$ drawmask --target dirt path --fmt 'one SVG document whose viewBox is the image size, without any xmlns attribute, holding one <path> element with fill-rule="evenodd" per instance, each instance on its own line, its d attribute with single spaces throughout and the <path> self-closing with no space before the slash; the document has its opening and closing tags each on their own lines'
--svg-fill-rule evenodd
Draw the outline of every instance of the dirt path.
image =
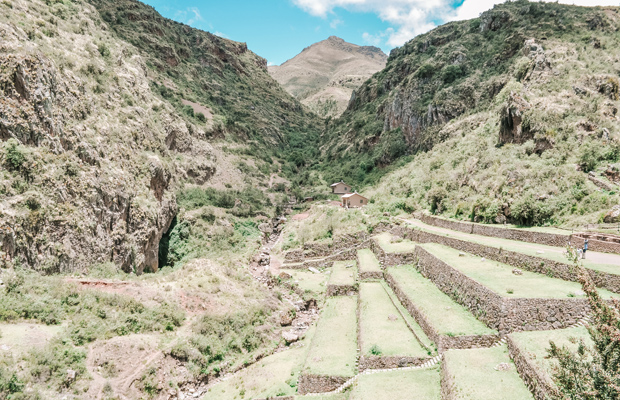
<svg viewBox="0 0 620 400">
<path fill-rule="evenodd" d="M 522 242 L 518 241 L 471 234 L 425 224 L 419 220 L 411 218 L 409 219 L 399 218 L 412 225 L 426 230 L 461 238 L 468 240 L 474 240 L 486 244 L 490 244 L 507 248 L 526 250 L 532 250 L 558 254 L 562 255 L 566 252 L 564 248 L 541 245 L 533 243 Z M 603 253 L 588 251 L 587 256 L 588 261 L 599 264 L 618 265 L 620 268 L 620 255 L 615 254 Z"/>
</svg>

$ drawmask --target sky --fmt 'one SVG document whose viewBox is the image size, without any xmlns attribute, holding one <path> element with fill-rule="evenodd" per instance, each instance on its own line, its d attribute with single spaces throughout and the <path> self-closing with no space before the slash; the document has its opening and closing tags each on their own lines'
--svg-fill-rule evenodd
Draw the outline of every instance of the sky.
<svg viewBox="0 0 620 400">
<path fill-rule="evenodd" d="M 379 47 L 388 55 L 390 50 L 403 44 L 414 37 L 446 22 L 473 18 L 505 0 L 140 0 L 156 8 L 163 16 L 235 41 L 246 42 L 250 50 L 267 59 L 269 65 L 279 65 L 302 51 L 305 47 L 334 35 L 352 43 Z M 602 5 L 620 5 L 620 0 L 559 0 L 560 3 L 589 6 Z"/>
</svg>

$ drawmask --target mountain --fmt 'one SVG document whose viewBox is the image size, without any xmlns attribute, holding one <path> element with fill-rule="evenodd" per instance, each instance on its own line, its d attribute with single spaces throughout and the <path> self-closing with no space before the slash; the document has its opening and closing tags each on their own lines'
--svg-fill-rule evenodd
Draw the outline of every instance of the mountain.
<svg viewBox="0 0 620 400">
<path fill-rule="evenodd" d="M 352 92 L 371 76 L 385 66 L 387 57 L 379 48 L 370 46 L 360 46 L 346 42 L 336 36 L 332 36 L 327 39 L 307 47 L 298 55 L 279 66 L 269 66 L 269 73 L 290 93 L 321 116 L 338 116 L 344 111 L 351 97 Z"/>
<path fill-rule="evenodd" d="M 1 3 L 0 30 L 0 132 L 3 170 L 0 180 L 0 214 L 2 263 L 53 272 L 85 271 L 90 265 L 110 262 L 126 271 L 156 270 L 160 264 L 159 247 L 162 236 L 178 221 L 179 208 L 176 195 L 185 186 L 209 187 L 234 193 L 248 187 L 266 187 L 271 173 L 278 173 L 279 163 L 270 157 L 278 148 L 287 146 L 290 134 L 309 136 L 318 134 L 318 120 L 269 76 L 265 60 L 248 50 L 246 44 L 235 42 L 163 18 L 152 8 L 134 0 L 108 1 L 14 1 Z"/>
<path fill-rule="evenodd" d="M 617 174 L 620 158 L 618 119 L 619 97 L 617 31 L 620 27 L 620 16 L 618 7 L 581 7 L 521 0 L 498 5 L 473 20 L 448 23 L 416 38 L 391 52 L 386 67 L 357 89 L 342 117 L 329 123 L 322 142 L 323 174 L 327 181 L 344 178 L 353 183 L 372 185 L 382 179 L 376 191 L 379 201 L 386 210 L 402 209 L 408 211 L 425 208 L 438 213 L 485 222 L 511 222 L 525 225 L 550 223 L 576 225 L 592 221 L 613 221 L 609 209 L 620 202 Z"/>
</svg>

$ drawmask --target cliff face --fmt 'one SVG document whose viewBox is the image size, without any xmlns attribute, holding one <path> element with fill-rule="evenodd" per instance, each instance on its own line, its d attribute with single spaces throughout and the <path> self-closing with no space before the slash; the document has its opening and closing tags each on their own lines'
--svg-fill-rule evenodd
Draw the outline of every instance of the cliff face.
<svg viewBox="0 0 620 400">
<path fill-rule="evenodd" d="M 232 168 L 220 146 L 213 146 L 221 136 L 229 135 L 242 146 L 250 140 L 254 146 L 283 143 L 289 129 L 299 124 L 309 125 L 298 102 L 288 95 L 267 75 L 265 61 L 247 50 L 245 44 L 232 42 L 165 20 L 140 2 L 93 2 L 99 9 L 85 2 L 51 2 L 19 0 L 0 4 L 0 131 L 2 168 L 0 174 L 0 239 L 3 263 L 16 264 L 49 272 L 86 271 L 91 264 L 112 262 L 126 271 L 140 272 L 158 269 L 158 243 L 177 213 L 175 192 L 180 185 L 209 185 L 213 177 L 224 173 L 228 181 L 247 181 L 240 170 Z M 130 40 L 122 35 L 126 29 L 137 35 Z M 203 69 L 211 72 L 208 76 L 198 75 Z M 112 17 L 110 9 L 123 9 Z M 193 43 L 195 48 L 183 47 L 183 43 Z"/>
<path fill-rule="evenodd" d="M 387 56 L 378 48 L 370 46 L 360 46 L 348 43 L 334 35 L 325 40 L 314 44 L 306 48 L 298 55 L 279 66 L 269 66 L 269 73 L 276 80 L 290 93 L 318 114 L 322 116 L 339 116 L 345 109 L 351 97 L 352 92 L 371 76 L 385 66 Z"/>
</svg>

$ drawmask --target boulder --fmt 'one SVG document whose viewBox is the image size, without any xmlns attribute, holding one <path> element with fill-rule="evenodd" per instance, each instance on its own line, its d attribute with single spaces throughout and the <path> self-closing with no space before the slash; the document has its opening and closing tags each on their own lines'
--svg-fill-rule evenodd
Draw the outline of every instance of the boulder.
<svg viewBox="0 0 620 400">
<path fill-rule="evenodd" d="M 288 331 L 283 331 L 282 333 L 282 337 L 288 344 L 293 343 L 299 340 L 299 339 L 298 335 L 292 332 Z"/>
<path fill-rule="evenodd" d="M 620 222 L 620 205 L 616 205 L 612 207 L 612 208 L 604 217 L 604 222 L 607 223 L 616 223 Z"/>
</svg>

